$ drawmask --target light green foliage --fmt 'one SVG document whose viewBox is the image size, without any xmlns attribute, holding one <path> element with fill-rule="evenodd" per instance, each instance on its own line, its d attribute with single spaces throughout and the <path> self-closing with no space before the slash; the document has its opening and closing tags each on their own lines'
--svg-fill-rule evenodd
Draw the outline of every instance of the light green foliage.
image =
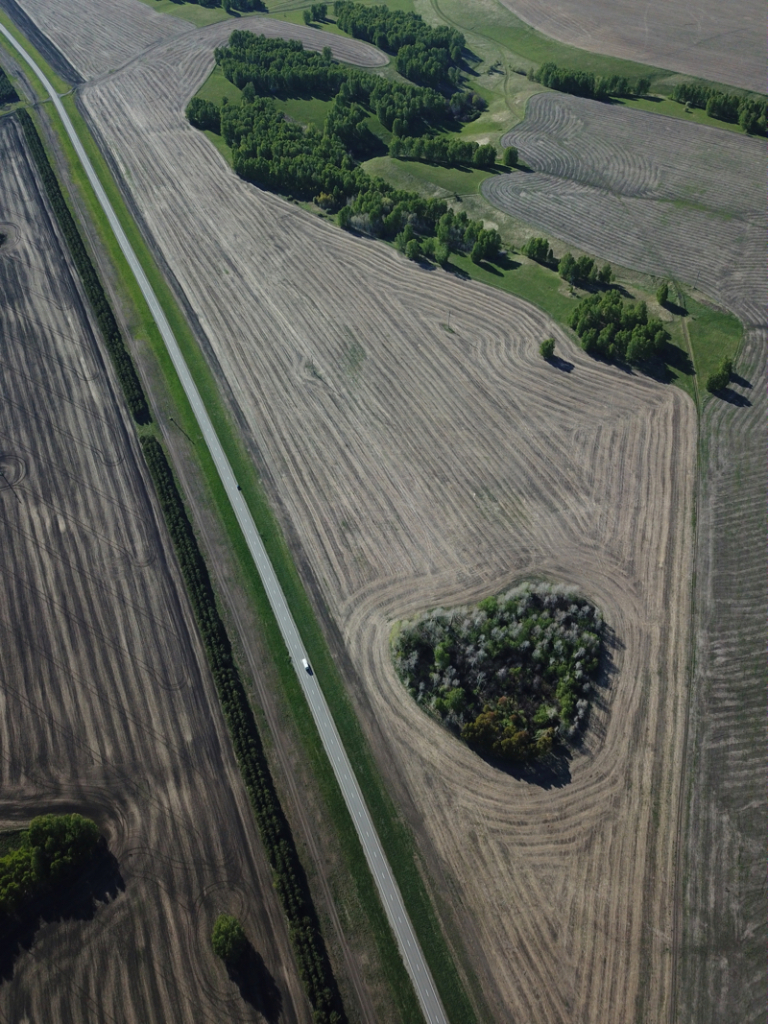
<svg viewBox="0 0 768 1024">
<path fill-rule="evenodd" d="M 546 360 L 550 360 L 554 356 L 555 344 L 555 340 L 552 336 L 541 342 L 540 351 L 541 356 Z"/>
<path fill-rule="evenodd" d="M 709 393 L 716 393 L 725 389 L 731 378 L 733 367 L 732 361 L 729 357 L 725 357 L 716 371 L 710 374 L 706 381 L 706 388 Z"/>
<path fill-rule="evenodd" d="M 418 703 L 438 717 L 469 745 L 485 753 L 514 761 L 529 761 L 548 754 L 554 743 L 573 735 L 586 716 L 591 686 L 598 672 L 602 621 L 596 609 L 575 594 L 558 588 L 522 586 L 500 596 L 487 598 L 476 607 L 446 611 L 439 609 L 403 626 L 395 641 L 394 656 L 397 673 Z"/>
<path fill-rule="evenodd" d="M 586 352 L 609 359 L 626 360 L 631 363 L 642 363 L 660 354 L 663 346 L 670 338 L 661 321 L 655 318 L 648 319 L 646 302 L 624 303 L 618 291 L 611 290 L 601 294 L 596 294 L 583 299 L 572 313 L 568 322 L 578 335 Z"/>
<path fill-rule="evenodd" d="M 242 926 L 236 917 L 225 914 L 219 914 L 212 931 L 211 942 L 214 953 L 228 965 L 234 967 L 240 961 L 248 946 L 248 941 Z"/>
</svg>

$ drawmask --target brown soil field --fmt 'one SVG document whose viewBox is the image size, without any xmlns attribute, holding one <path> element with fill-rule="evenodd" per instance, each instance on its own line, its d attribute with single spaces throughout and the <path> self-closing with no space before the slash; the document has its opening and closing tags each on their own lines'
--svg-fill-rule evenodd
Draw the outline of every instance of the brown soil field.
<svg viewBox="0 0 768 1024">
<path fill-rule="evenodd" d="M 563 240 L 626 267 L 685 281 L 734 311 L 747 325 L 762 325 L 765 311 L 765 178 L 768 167 L 764 141 L 656 115 L 557 93 L 540 93 L 529 99 L 524 122 L 502 138 L 502 144 L 518 146 L 521 158 L 534 172 L 501 176 L 483 181 L 482 193 L 494 206 Z"/>
<path fill-rule="evenodd" d="M 115 859 L 29 933 L 18 934 L 23 948 L 16 953 L 5 931 L 0 946 L 0 1019 L 12 1024 L 25 1020 L 73 1024 L 104 1019 L 134 1024 L 264 1019 L 253 1003 L 245 1001 L 209 948 L 210 929 L 218 911 L 240 915 L 272 981 L 271 1018 L 302 1023 L 310 1017 L 290 948 L 287 932 L 167 534 L 127 415 L 61 238 L 15 120 L 0 121 L 0 220 L 9 240 L 0 247 L 0 470 L 0 509 L 4 538 L 0 563 L 0 628 L 4 651 L 0 671 L 0 827 L 8 827 L 47 811 L 77 811 L 95 817 Z"/>
<path fill-rule="evenodd" d="M 24 0 L 18 6 L 85 80 L 90 80 L 119 68 L 152 46 L 181 35 L 198 32 L 193 26 L 180 19 L 155 12 L 140 0 L 109 0 L 108 6 L 101 0 L 69 0 L 65 6 L 55 0 Z M 330 44 L 338 60 L 366 67 L 386 65 L 388 57 L 368 43 L 339 36 L 331 36 L 318 30 L 258 16 L 245 19 L 232 19 L 211 26 L 213 45 L 221 45 L 234 30 L 246 27 L 266 36 L 299 39 L 310 48 L 320 49 Z"/>
<path fill-rule="evenodd" d="M 676 1 L 656 0 L 641 4 L 629 0 L 556 0 L 499 0 L 510 11 L 545 35 L 584 50 L 640 62 L 689 75 L 764 93 L 768 66 L 764 36 L 764 8 L 757 0 L 747 0 L 743 3 L 719 3 L 715 0 Z"/>
<path fill-rule="evenodd" d="M 210 70 L 221 27 L 216 25 L 155 48 L 117 74 L 83 89 L 80 103 L 104 149 L 112 154 L 127 195 L 195 315 L 206 351 L 250 445 L 318 604 L 328 609 L 351 660 L 348 684 L 384 774 L 413 828 L 435 883 L 449 934 L 461 934 L 496 1021 L 599 1021 L 632 1019 L 642 997 L 656 1020 L 670 997 L 671 902 L 688 643 L 695 412 L 685 395 L 586 359 L 539 310 L 499 292 L 410 265 L 383 245 L 352 237 L 237 179 L 207 140 L 184 123 L 183 108 Z M 387 651 L 392 621 L 430 606 L 472 601 L 531 574 L 575 584 L 603 609 L 612 632 L 610 664 L 586 744 L 559 776 L 534 784 L 488 766 L 423 715 L 396 680 Z M 538 342 L 552 332 L 572 372 L 551 368 L 538 356 Z"/>
</svg>

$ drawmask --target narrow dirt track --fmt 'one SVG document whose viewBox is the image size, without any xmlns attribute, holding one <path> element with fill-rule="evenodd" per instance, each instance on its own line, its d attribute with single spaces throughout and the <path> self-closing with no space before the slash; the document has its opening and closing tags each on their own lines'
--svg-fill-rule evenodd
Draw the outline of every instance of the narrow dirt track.
<svg viewBox="0 0 768 1024">
<path fill-rule="evenodd" d="M 555 0 L 499 0 L 506 8 L 547 36 L 588 51 L 636 61 L 689 75 L 764 93 L 768 66 L 764 41 L 764 9 L 757 0 L 723 3 L 716 0 L 649 0 L 642 4 L 629 0 Z"/>
<path fill-rule="evenodd" d="M 694 410 L 684 395 L 585 359 L 537 309 L 494 291 L 411 266 L 380 244 L 356 240 L 237 180 L 205 138 L 184 123 L 183 106 L 210 69 L 218 25 L 154 49 L 124 71 L 83 90 L 83 108 L 117 163 L 155 243 L 173 269 L 210 345 L 213 364 L 259 460 L 274 498 L 341 631 L 354 664 L 353 694 L 375 750 L 446 899 L 497 1020 L 596 1021 L 630 1019 L 642 992 L 656 1009 L 667 1000 L 672 848 L 685 661 L 690 553 L 688 533 L 694 465 Z M 531 572 L 576 584 L 602 607 L 615 634 L 612 670 L 585 751 L 572 761 L 570 785 L 546 790 L 494 770 L 446 735 L 411 702 L 393 675 L 386 646 L 391 620 L 430 605 L 471 601 Z M 551 332 L 575 366 L 570 376 L 546 366 L 537 354 L 538 341 Z"/>
<path fill-rule="evenodd" d="M 534 171 L 488 179 L 481 185 L 484 197 L 507 213 L 621 265 L 652 274 L 675 277 L 697 287 L 733 311 L 747 324 L 762 325 L 765 313 L 765 178 L 768 167 L 764 142 L 746 136 L 562 94 L 545 92 L 530 98 L 524 122 L 504 137 L 502 144 L 518 146 L 522 160 Z"/>
<path fill-rule="evenodd" d="M 136 443 L 62 243 L 16 122 L 7 118 L 0 122 L 0 219 L 14 228 L 0 251 L 0 444 L 2 544 L 0 618 L 4 654 L 0 668 L 0 822 L 4 827 L 48 810 L 74 810 L 94 816 L 106 836 L 122 880 L 89 921 L 75 916 L 41 926 L 31 949 L 13 960 L 4 946 L 0 963 L 0 1020 L 54 1020 L 63 1024 L 106 1019 L 133 1024 L 261 1019 L 256 1009 L 244 1000 L 210 951 L 209 938 L 214 916 L 223 909 L 240 915 L 280 992 L 283 1020 L 309 1020 L 284 923 L 168 539 Z"/>
<path fill-rule="evenodd" d="M 140 0 L 110 0 L 107 5 L 101 0 L 67 0 L 66 5 L 54 0 L 23 0 L 20 6 L 56 48 L 65 54 L 72 65 L 87 81 L 118 69 L 151 47 L 179 36 L 199 31 L 187 21 L 155 12 Z M 236 29 L 248 28 L 270 37 L 298 39 L 309 48 L 318 49 L 330 44 L 337 59 L 364 67 L 383 66 L 389 58 L 374 47 L 362 41 L 336 36 L 303 26 L 294 25 L 260 16 L 250 16 L 242 19 L 228 19 L 209 28 L 216 45 L 220 45 Z"/>
</svg>

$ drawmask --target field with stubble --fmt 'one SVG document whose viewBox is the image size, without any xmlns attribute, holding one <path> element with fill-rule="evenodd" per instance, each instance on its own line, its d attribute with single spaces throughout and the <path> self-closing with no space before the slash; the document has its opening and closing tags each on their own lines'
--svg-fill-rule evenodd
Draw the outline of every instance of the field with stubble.
<svg viewBox="0 0 768 1024">
<path fill-rule="evenodd" d="M 207 139 L 184 122 L 183 107 L 211 69 L 213 48 L 227 34 L 219 24 L 156 48 L 121 72 L 83 89 L 80 106 L 122 175 L 127 193 L 197 318 L 211 363 L 240 423 L 314 592 L 338 626 L 353 664 L 348 683 L 381 770 L 415 832 L 436 886 L 439 908 L 450 934 L 460 934 L 495 1020 L 595 1021 L 631 1019 L 643 998 L 650 1018 L 659 1018 L 670 996 L 671 893 L 688 636 L 695 412 L 684 394 L 589 360 L 535 307 L 441 272 L 417 269 L 380 244 L 349 236 L 236 179 Z M 611 631 L 609 664 L 587 742 L 561 776 L 532 783 L 494 769 L 460 745 L 418 709 L 395 678 L 387 648 L 392 622 L 426 607 L 468 602 L 532 574 L 576 585 L 603 609 Z M 543 363 L 537 345 L 549 333 L 557 335 L 562 368 Z"/>
<path fill-rule="evenodd" d="M 699 289 L 737 314 L 745 324 L 762 324 L 765 301 L 765 177 L 768 167 L 764 143 L 755 138 L 560 93 L 540 93 L 529 100 L 524 121 L 502 138 L 502 144 L 518 146 L 521 159 L 532 171 L 487 179 L 482 185 L 482 195 L 498 208 L 559 238 L 622 265 L 653 275 L 673 277 Z"/>
<path fill-rule="evenodd" d="M 24 1020 L 76 1024 L 109 1019 L 134 1024 L 263 1019 L 253 1003 L 245 1001 L 209 948 L 210 927 L 221 910 L 238 914 L 264 962 L 268 1018 L 299 1022 L 309 1017 L 283 920 L 175 560 L 132 429 L 35 169 L 15 120 L 0 121 L 0 233 L 7 237 L 0 248 L 0 470 L 0 511 L 4 540 L 0 557 L 0 628 L 3 656 L 0 666 L 0 825 L 10 828 L 46 811 L 77 811 L 95 818 L 108 841 L 112 864 L 29 932 L 3 932 L 0 947 L 0 1019 L 11 1024 Z"/>
<path fill-rule="evenodd" d="M 693 76 L 764 93 L 768 63 L 762 34 L 763 10 L 757 0 L 735 3 L 720 3 L 715 0 L 697 0 L 693 2 L 654 0 L 640 5 L 630 0 L 556 0 L 499 0 L 506 8 L 545 35 L 584 50 L 648 64 Z"/>
</svg>

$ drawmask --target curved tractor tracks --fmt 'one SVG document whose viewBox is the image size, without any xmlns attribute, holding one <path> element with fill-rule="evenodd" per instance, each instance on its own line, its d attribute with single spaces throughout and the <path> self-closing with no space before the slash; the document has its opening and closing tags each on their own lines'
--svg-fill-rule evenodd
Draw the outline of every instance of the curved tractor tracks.
<svg viewBox="0 0 768 1024">
<path fill-rule="evenodd" d="M 402 899 L 326 701 L 315 676 L 305 668 L 309 663 L 299 632 L 248 507 L 164 312 L 123 229 L 57 93 L 43 72 L 10 33 L 0 24 L 0 31 L 36 75 L 50 96 L 112 230 L 151 311 L 215 465 L 260 576 L 325 749 L 354 824 L 386 913 L 428 1024 L 447 1024 L 447 1017 Z"/>
</svg>

